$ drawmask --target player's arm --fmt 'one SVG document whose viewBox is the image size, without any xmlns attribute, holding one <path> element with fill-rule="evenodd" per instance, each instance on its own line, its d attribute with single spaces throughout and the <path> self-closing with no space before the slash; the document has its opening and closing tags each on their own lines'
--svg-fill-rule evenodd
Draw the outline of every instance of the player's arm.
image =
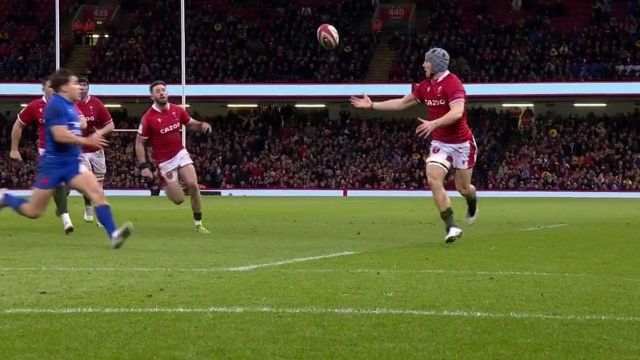
<svg viewBox="0 0 640 360">
<path fill-rule="evenodd" d="M 138 166 L 141 171 L 141 176 L 149 179 L 153 178 L 153 174 L 150 169 L 150 165 L 147 160 L 146 145 L 147 138 L 142 136 L 139 133 L 136 137 L 135 147 L 136 157 L 138 162 Z"/>
<path fill-rule="evenodd" d="M 110 133 L 115 129 L 115 125 L 114 124 L 112 120 L 111 122 L 107 123 L 104 127 L 96 131 L 102 136 L 108 135 Z"/>
<path fill-rule="evenodd" d="M 416 134 L 425 138 L 431 134 L 434 130 L 440 127 L 444 127 L 453 124 L 459 120 L 460 120 L 464 112 L 465 107 L 465 103 L 464 99 L 460 99 L 450 103 L 450 110 L 446 114 L 439 118 L 432 121 L 424 120 L 426 119 L 418 118 L 420 124 L 416 130 Z"/>
<path fill-rule="evenodd" d="M 458 121 L 462 116 L 464 112 L 465 106 L 465 102 L 462 98 L 450 104 L 450 111 L 443 116 L 438 119 L 434 120 L 436 128 L 450 125 Z"/>
<path fill-rule="evenodd" d="M 11 135 L 11 139 L 10 158 L 18 161 L 22 161 L 22 159 L 19 150 L 19 144 L 22 136 L 22 132 L 25 126 L 20 120 L 21 119 L 16 119 L 12 128 Z"/>
<path fill-rule="evenodd" d="M 107 146 L 108 142 L 100 136 L 95 134 L 89 137 L 85 137 L 77 136 L 70 131 L 66 125 L 54 125 L 50 127 L 50 129 L 53 137 L 56 142 L 65 144 L 86 146 L 101 149 Z"/>
<path fill-rule="evenodd" d="M 87 122 L 86 118 L 83 114 L 79 114 L 78 118 L 80 123 L 80 128 L 84 130 L 85 129 L 87 128 Z"/>
<path fill-rule="evenodd" d="M 211 132 L 211 126 L 207 122 L 199 121 L 196 120 L 192 118 L 191 117 L 189 121 L 186 125 L 189 129 L 197 131 L 200 131 L 204 133 L 208 133 Z"/>
<path fill-rule="evenodd" d="M 397 111 L 407 109 L 419 103 L 416 97 L 412 94 L 408 94 L 403 97 L 384 101 L 380 102 L 374 102 L 366 95 L 359 97 L 354 96 L 350 98 L 351 105 L 357 108 L 371 109 L 385 111 Z"/>
<path fill-rule="evenodd" d="M 97 114 L 97 118 L 99 122 L 102 126 L 101 129 L 96 130 L 101 136 L 105 136 L 112 132 L 116 128 L 112 118 L 110 114 L 104 105 L 101 102 Z"/>
<path fill-rule="evenodd" d="M 138 134 L 136 137 L 135 148 L 136 155 L 138 163 L 138 164 L 142 164 L 147 163 L 146 144 L 147 138 L 143 137 L 142 136 Z"/>
</svg>

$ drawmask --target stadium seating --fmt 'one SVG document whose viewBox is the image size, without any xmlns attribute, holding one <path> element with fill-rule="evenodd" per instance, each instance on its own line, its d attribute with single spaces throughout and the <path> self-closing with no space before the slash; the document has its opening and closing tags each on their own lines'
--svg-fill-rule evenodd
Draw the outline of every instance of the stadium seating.
<svg viewBox="0 0 640 360">
<path fill-rule="evenodd" d="M 447 48 L 452 56 L 452 68 L 465 82 L 525 82 L 548 81 L 635 80 L 640 79 L 640 46 L 637 20 L 640 9 L 636 3 L 631 2 L 626 5 L 619 3 L 591 7 L 591 3 L 575 0 L 561 3 L 553 2 L 523 3 L 531 5 L 522 12 L 514 12 L 506 6 L 507 2 L 497 2 L 503 6 L 483 6 L 470 3 L 460 8 L 455 2 L 434 1 L 434 7 L 422 21 L 426 22 L 426 33 L 398 34 L 391 39 L 391 45 L 397 47 L 396 60 L 388 78 L 395 82 L 411 82 L 424 77 L 421 65 L 425 51 L 434 46 Z"/>
<path fill-rule="evenodd" d="M 187 42 L 187 67 L 188 81 L 197 83 L 228 82 L 350 82 L 363 81 L 374 45 L 368 33 L 362 32 L 356 26 L 360 20 L 370 20 L 372 9 L 363 7 L 361 1 L 307 2 L 308 13 L 295 3 L 283 2 L 266 4 L 258 2 L 221 2 L 212 7 L 211 2 L 193 1 L 188 5 Z M 92 80 L 103 82 L 145 82 L 158 78 L 171 82 L 180 81 L 180 46 L 179 17 L 168 15 L 180 13 L 176 2 L 165 1 L 139 2 L 141 6 L 132 13 L 130 29 L 114 35 L 100 43 L 92 54 L 89 66 Z M 322 50 L 315 41 L 315 28 L 322 20 L 334 23 L 341 29 L 342 45 L 339 51 L 329 52 Z M 156 20 L 168 16 L 167 21 Z"/>
</svg>

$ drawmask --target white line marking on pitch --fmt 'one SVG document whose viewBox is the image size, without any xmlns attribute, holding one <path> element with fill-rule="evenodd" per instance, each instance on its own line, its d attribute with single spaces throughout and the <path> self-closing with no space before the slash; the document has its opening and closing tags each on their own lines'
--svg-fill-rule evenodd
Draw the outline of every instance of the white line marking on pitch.
<svg viewBox="0 0 640 360">
<path fill-rule="evenodd" d="M 0 314 L 121 314 L 144 313 L 264 313 L 287 314 L 308 314 L 369 315 L 396 315 L 434 317 L 485 318 L 530 319 L 553 320 L 588 321 L 640 322 L 640 316 L 627 316 L 588 314 L 581 315 L 573 314 L 552 314 L 521 312 L 491 312 L 460 310 L 399 309 L 375 308 L 321 308 L 317 307 L 297 308 L 251 307 L 238 307 L 164 308 L 157 307 L 145 308 L 112 308 L 82 307 L 80 308 L 16 308 L 0 310 Z"/>
<path fill-rule="evenodd" d="M 546 229 L 550 229 L 554 228 L 565 227 L 569 225 L 567 224 L 553 224 L 555 225 L 541 226 L 533 227 L 521 229 L 518 230 L 521 231 L 533 231 Z"/>
<path fill-rule="evenodd" d="M 33 267 L 11 268 L 0 268 L 0 271 L 40 271 L 44 272 L 48 271 L 87 272 L 239 272 L 248 271 L 260 268 L 271 267 L 324 259 L 353 255 L 358 254 L 358 252 L 345 251 L 345 252 L 308 257 L 297 258 L 268 263 L 256 264 L 222 268 L 139 268 L 141 267 L 127 268 L 99 267 L 94 268 L 70 267 Z"/>
<path fill-rule="evenodd" d="M 344 252 L 331 254 L 318 256 L 298 258 L 270 263 L 258 264 L 242 266 L 225 268 L 224 271 L 246 271 L 253 270 L 258 268 L 271 267 L 277 266 L 297 263 L 316 260 L 332 258 L 357 254 L 358 253 L 348 251 Z"/>
</svg>

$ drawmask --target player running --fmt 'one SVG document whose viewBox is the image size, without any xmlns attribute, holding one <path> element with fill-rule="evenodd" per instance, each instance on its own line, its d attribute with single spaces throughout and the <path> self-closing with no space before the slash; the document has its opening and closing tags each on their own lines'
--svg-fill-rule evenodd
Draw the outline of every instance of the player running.
<svg viewBox="0 0 640 360">
<path fill-rule="evenodd" d="M 425 138 L 432 134 L 430 153 L 426 166 L 427 179 L 441 218 L 446 224 L 445 242 L 449 243 L 453 242 L 462 235 L 462 230 L 455 224 L 451 203 L 444 186 L 444 182 L 449 170 L 453 168 L 456 187 L 459 193 L 466 199 L 467 205 L 466 219 L 469 224 L 473 224 L 477 214 L 476 188 L 471 184 L 472 173 L 476 158 L 476 144 L 467 122 L 467 114 L 465 109 L 466 95 L 463 85 L 457 76 L 448 71 L 450 56 L 444 49 L 433 48 L 426 52 L 423 65 L 427 78 L 412 89 L 412 93 L 401 98 L 378 102 L 372 102 L 368 96 L 358 97 L 351 97 L 350 102 L 355 107 L 386 111 L 404 110 L 419 103 L 425 103 L 428 114 L 428 120 L 419 118 L 420 124 L 416 130 L 417 135 Z"/>
<path fill-rule="evenodd" d="M 19 144 L 22 137 L 22 132 L 24 128 L 36 124 L 38 131 L 38 143 L 37 143 L 39 155 L 42 156 L 45 150 L 45 132 L 44 117 L 45 107 L 50 100 L 53 94 L 53 90 L 49 79 L 45 79 L 42 83 L 43 96 L 39 99 L 32 100 L 18 115 L 11 132 L 11 143 L 10 158 L 16 161 L 22 162 L 23 160 L 19 150 Z M 68 188 L 63 183 L 54 190 L 54 201 L 56 205 L 56 213 L 62 220 L 64 230 L 66 234 L 70 234 L 75 229 L 68 213 L 67 204 Z"/>
<path fill-rule="evenodd" d="M 136 153 L 142 177 L 153 179 L 153 174 L 150 169 L 150 164 L 147 160 L 145 144 L 148 139 L 151 146 L 151 158 L 157 170 L 163 189 L 170 200 L 176 204 L 181 204 L 184 200 L 184 192 L 178 179 L 182 179 L 191 199 L 191 204 L 196 232 L 209 233 L 202 225 L 201 196 L 195 169 L 190 155 L 183 145 L 180 131 L 182 124 L 193 130 L 198 130 L 208 134 L 211 130 L 211 126 L 205 122 L 201 122 L 191 118 L 187 111 L 180 106 L 168 102 L 168 96 L 166 85 L 163 81 L 154 81 L 149 88 L 153 104 L 141 119 L 135 146 Z"/>
<path fill-rule="evenodd" d="M 99 221 L 104 227 L 111 242 L 112 249 L 119 248 L 130 235 L 132 230 L 132 223 L 126 223 L 117 229 L 112 216 L 111 209 L 94 175 L 81 164 L 80 158 L 82 146 L 89 146 L 97 148 L 102 148 L 108 144 L 98 133 L 88 137 L 83 137 L 78 112 L 73 102 L 80 99 L 80 87 L 76 76 L 66 69 L 61 69 L 52 75 L 50 82 L 54 93 L 44 111 L 45 143 L 45 151 L 39 162 L 36 180 L 33 192 L 29 200 L 11 195 L 5 190 L 0 190 L 0 209 L 9 206 L 20 215 L 34 219 L 40 217 L 45 210 L 55 190 L 60 184 L 65 183 L 89 197 L 95 206 L 95 210 Z"/>
<path fill-rule="evenodd" d="M 114 124 L 110 114 L 104 105 L 98 98 L 89 95 L 89 82 L 87 78 L 80 78 L 78 81 L 81 88 L 81 99 L 76 103 L 80 111 L 85 117 L 87 124 L 82 136 L 90 136 L 96 132 L 102 138 L 114 130 Z M 82 162 L 85 167 L 93 172 L 102 190 L 106 171 L 105 150 L 84 146 L 82 149 Z M 85 207 L 83 217 L 86 222 L 93 222 L 93 208 L 90 199 L 86 196 L 84 196 Z"/>
</svg>

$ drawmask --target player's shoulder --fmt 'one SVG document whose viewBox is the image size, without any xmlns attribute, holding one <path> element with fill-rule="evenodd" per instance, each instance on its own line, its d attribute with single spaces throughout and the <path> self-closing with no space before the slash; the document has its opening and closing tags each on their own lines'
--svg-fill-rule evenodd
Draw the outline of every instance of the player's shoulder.
<svg viewBox="0 0 640 360">
<path fill-rule="evenodd" d="M 181 104 L 174 103 L 170 103 L 170 109 L 174 111 L 184 112 L 188 112 L 187 111 Z"/>
<path fill-rule="evenodd" d="M 143 114 L 140 119 L 141 122 L 146 122 L 151 117 L 155 114 L 157 114 L 157 111 L 154 110 L 152 106 L 143 113 Z"/>
<path fill-rule="evenodd" d="M 28 102 L 26 108 L 35 109 L 41 108 L 45 107 L 47 103 L 46 103 L 42 97 L 40 98 L 34 99 Z"/>
<path fill-rule="evenodd" d="M 425 89 L 430 85 L 431 81 L 430 79 L 425 79 L 415 84 L 415 88 L 418 89 Z"/>
<path fill-rule="evenodd" d="M 457 85 L 462 85 L 462 82 L 459 77 L 455 74 L 450 72 L 447 76 L 443 79 L 446 84 Z"/>
<path fill-rule="evenodd" d="M 420 82 L 412 84 L 412 88 L 411 91 L 414 96 L 414 97 L 421 98 L 425 96 L 428 90 L 428 88 L 430 81 L 429 79 L 425 79 Z"/>
<path fill-rule="evenodd" d="M 100 106 L 104 107 L 104 103 L 98 98 L 94 96 L 90 96 L 89 100 L 88 102 L 93 105 L 96 106 Z"/>
</svg>

